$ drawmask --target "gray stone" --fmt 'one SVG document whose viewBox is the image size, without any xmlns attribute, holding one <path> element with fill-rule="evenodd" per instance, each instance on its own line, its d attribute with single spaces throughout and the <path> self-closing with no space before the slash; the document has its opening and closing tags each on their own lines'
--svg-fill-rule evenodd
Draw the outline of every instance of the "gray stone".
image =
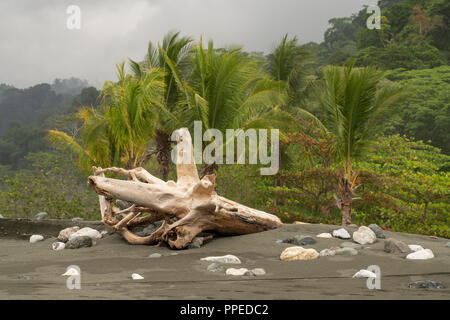
<svg viewBox="0 0 450 320">
<path fill-rule="evenodd" d="M 194 242 L 190 243 L 187 247 L 189 249 L 196 249 L 201 247 L 201 244 L 198 242 Z"/>
<path fill-rule="evenodd" d="M 274 241 L 277 243 L 283 243 L 283 240 L 277 239 L 279 240 Z"/>
<path fill-rule="evenodd" d="M 26 280 L 30 280 L 33 278 L 30 276 L 24 275 L 20 275 L 16 277 L 17 279 Z"/>
<path fill-rule="evenodd" d="M 120 210 L 124 210 L 127 209 L 133 205 L 131 202 L 126 201 L 118 199 L 116 201 L 116 206 L 119 207 Z"/>
<path fill-rule="evenodd" d="M 252 275 L 258 276 L 265 275 L 266 273 L 266 271 L 262 268 L 255 268 L 250 271 L 254 274 Z"/>
<path fill-rule="evenodd" d="M 358 225 L 354 224 L 350 224 L 350 225 L 347 226 L 353 228 L 358 228 Z"/>
<path fill-rule="evenodd" d="M 360 244 L 364 245 L 365 244 L 372 244 L 377 241 L 377 238 L 374 232 L 369 228 L 365 226 L 361 226 L 358 230 L 353 233 L 353 241 Z"/>
<path fill-rule="evenodd" d="M 402 253 L 402 254 L 411 252 L 411 251 L 408 245 L 403 242 L 402 241 L 391 238 L 385 240 L 384 245 L 384 251 L 388 253 Z"/>
<path fill-rule="evenodd" d="M 158 253 L 154 253 L 152 254 L 151 254 L 147 257 L 150 258 L 160 258 L 162 255 Z"/>
<path fill-rule="evenodd" d="M 358 254 L 358 251 L 356 249 L 347 247 L 343 247 L 345 248 L 341 248 L 335 251 L 335 255 L 342 255 L 349 256 L 353 256 Z"/>
<path fill-rule="evenodd" d="M 320 251 L 319 256 L 323 257 L 326 256 L 334 256 L 335 254 L 335 250 L 328 249 L 324 249 Z"/>
<path fill-rule="evenodd" d="M 341 229 L 334 230 L 332 233 L 333 236 L 337 238 L 344 239 L 350 239 L 351 237 L 347 230 L 343 228 L 339 228 Z"/>
<path fill-rule="evenodd" d="M 212 264 L 208 265 L 207 270 L 211 272 L 215 272 L 222 271 L 225 269 L 222 266 L 216 263 L 210 263 Z"/>
<path fill-rule="evenodd" d="M 351 248 L 358 250 L 362 249 L 362 245 L 352 242 L 344 242 L 340 244 L 341 249 L 342 248 L 346 247 Z"/>
<path fill-rule="evenodd" d="M 244 273 L 244 276 L 254 276 L 252 277 L 256 276 L 252 271 L 248 270 Z"/>
<path fill-rule="evenodd" d="M 313 238 L 309 236 L 305 236 L 297 235 L 296 236 L 284 239 L 285 240 L 282 240 L 283 243 L 287 243 L 296 245 L 300 246 L 314 244 L 316 243 L 316 240 Z"/>
<path fill-rule="evenodd" d="M 74 249 L 86 247 L 90 247 L 94 244 L 94 240 L 91 237 L 87 236 L 81 236 L 73 238 L 67 242 L 65 248 L 68 249 Z"/>
<path fill-rule="evenodd" d="M 450 242 L 447 242 L 445 246 L 445 247 L 449 247 L 450 249 Z"/>
<path fill-rule="evenodd" d="M 377 238 L 381 239 L 385 239 L 385 236 L 383 232 L 382 228 L 381 228 L 376 224 L 370 224 L 368 227 L 374 232 Z"/>
<path fill-rule="evenodd" d="M 221 263 L 230 264 L 241 264 L 241 260 L 237 257 L 233 255 L 227 255 L 223 256 L 212 256 L 199 259 L 202 261 L 208 261 Z"/>
<path fill-rule="evenodd" d="M 41 212 L 37 214 L 36 214 L 33 219 L 34 220 L 43 220 L 47 218 L 48 217 L 48 213 L 46 212 Z"/>
<path fill-rule="evenodd" d="M 417 281 L 409 283 L 408 286 L 410 288 L 434 288 L 441 289 L 445 288 L 443 284 L 441 282 L 437 282 L 429 280 L 419 280 L 421 281 Z"/>
<path fill-rule="evenodd" d="M 29 242 L 32 243 L 36 243 L 36 242 L 44 240 L 44 237 L 41 235 L 33 235 L 29 238 Z"/>
<path fill-rule="evenodd" d="M 1 213 L 0 215 L 0 219 L 4 219 L 5 218 Z"/>
<path fill-rule="evenodd" d="M 85 220 L 83 218 L 79 217 L 76 217 L 72 218 L 72 221 L 75 222 L 79 222 Z"/>
<path fill-rule="evenodd" d="M 76 232 L 80 230 L 81 229 L 77 226 L 72 227 L 66 228 L 60 231 L 58 236 L 57 239 L 63 242 L 67 242 L 68 241 L 70 236 Z"/>
</svg>

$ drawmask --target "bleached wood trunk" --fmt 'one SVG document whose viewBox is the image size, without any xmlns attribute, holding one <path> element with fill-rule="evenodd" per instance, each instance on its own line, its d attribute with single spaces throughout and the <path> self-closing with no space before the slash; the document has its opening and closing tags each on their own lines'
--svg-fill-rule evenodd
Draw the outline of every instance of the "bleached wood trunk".
<svg viewBox="0 0 450 320">
<path fill-rule="evenodd" d="M 172 248 L 182 249 L 192 242 L 197 235 L 204 231 L 211 231 L 226 235 L 236 235 L 254 233 L 276 228 L 283 225 L 277 216 L 248 207 L 218 195 L 214 192 L 215 175 L 208 175 L 200 180 L 194 160 L 191 137 L 187 129 L 183 128 L 178 130 L 177 141 L 177 182 L 171 181 L 166 182 L 153 176 L 142 168 L 127 170 L 119 168 L 110 168 L 104 169 L 94 167 L 94 175 L 88 178 L 88 186 L 93 189 L 99 196 L 102 222 L 111 229 L 120 234 L 131 244 L 153 244 L 165 242 Z M 163 219 L 161 227 L 148 236 L 142 237 L 135 235 L 130 231 L 133 227 L 148 225 Z M 115 199 L 125 200 L 133 204 L 130 208 L 121 211 L 112 204 Z M 103 175 L 107 172 L 112 172 L 126 176 L 129 180 L 123 180 L 107 178 Z M 120 220 L 116 218 L 119 214 L 124 217 Z"/>
</svg>

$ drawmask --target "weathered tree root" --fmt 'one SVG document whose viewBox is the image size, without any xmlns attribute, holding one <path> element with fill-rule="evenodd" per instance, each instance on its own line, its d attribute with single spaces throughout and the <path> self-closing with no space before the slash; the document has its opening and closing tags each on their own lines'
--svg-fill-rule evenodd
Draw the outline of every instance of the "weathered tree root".
<svg viewBox="0 0 450 320">
<path fill-rule="evenodd" d="M 171 248 L 182 249 L 194 241 L 197 235 L 206 230 L 225 235 L 236 235 L 254 233 L 276 228 L 282 225 L 281 221 L 274 215 L 245 206 L 217 195 L 214 191 L 215 175 L 208 175 L 200 180 L 193 158 L 191 137 L 188 130 L 184 128 L 178 130 L 177 149 L 177 173 L 178 181 L 164 181 L 152 175 L 142 168 L 127 170 L 120 168 L 101 168 L 93 167 L 94 175 L 88 178 L 88 186 L 94 190 L 99 196 L 102 221 L 109 229 L 121 235 L 131 244 L 156 244 L 167 243 Z M 139 226 L 146 226 L 162 219 L 162 225 L 150 235 L 143 237 L 134 234 L 130 229 Z M 115 199 L 123 200 L 133 204 L 128 209 L 121 210 L 112 204 Z M 128 180 L 105 178 L 106 171 L 125 176 Z"/>
</svg>

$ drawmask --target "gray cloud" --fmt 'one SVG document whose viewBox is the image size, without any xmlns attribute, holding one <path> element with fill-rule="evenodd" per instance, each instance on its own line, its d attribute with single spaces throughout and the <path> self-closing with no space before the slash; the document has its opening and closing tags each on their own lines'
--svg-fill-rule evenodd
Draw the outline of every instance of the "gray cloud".
<svg viewBox="0 0 450 320">
<path fill-rule="evenodd" d="M 346 16 L 358 11 L 366 4 L 375 4 L 377 0 L 153 0 L 137 0 L 133 1 L 113 0 L 78 1 L 74 0 L 8 0 L 0 2 L 0 83 L 6 83 L 25 88 L 40 82 L 52 82 L 54 78 L 78 77 L 100 87 L 104 81 L 115 77 L 114 64 L 128 57 L 140 59 L 144 56 L 148 41 L 159 42 L 168 30 L 178 30 L 197 39 L 201 36 L 205 39 L 213 38 L 218 46 L 234 44 L 243 45 L 246 50 L 269 52 L 285 33 L 298 36 L 302 43 L 310 41 L 321 42 L 330 18 Z M 67 30 L 66 25 L 66 9 L 71 4 L 78 5 L 81 9 L 81 30 Z"/>
</svg>

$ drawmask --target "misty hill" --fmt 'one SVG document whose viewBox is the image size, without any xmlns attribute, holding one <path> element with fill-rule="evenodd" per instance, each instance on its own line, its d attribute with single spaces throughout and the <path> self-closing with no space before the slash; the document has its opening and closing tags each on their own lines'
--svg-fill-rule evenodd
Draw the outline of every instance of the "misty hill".
<svg viewBox="0 0 450 320">
<path fill-rule="evenodd" d="M 69 112 L 73 111 L 73 100 L 80 95 L 84 88 L 90 87 L 87 81 L 78 79 L 73 77 L 68 79 L 55 79 L 54 84 L 41 83 L 25 89 L 20 89 L 4 84 L 0 84 L 0 113 L 2 116 L 0 119 L 0 137 L 6 133 L 10 125 L 15 122 L 25 125 L 33 125 L 41 123 L 50 116 Z M 92 86 L 89 90 L 97 92 Z"/>
</svg>

